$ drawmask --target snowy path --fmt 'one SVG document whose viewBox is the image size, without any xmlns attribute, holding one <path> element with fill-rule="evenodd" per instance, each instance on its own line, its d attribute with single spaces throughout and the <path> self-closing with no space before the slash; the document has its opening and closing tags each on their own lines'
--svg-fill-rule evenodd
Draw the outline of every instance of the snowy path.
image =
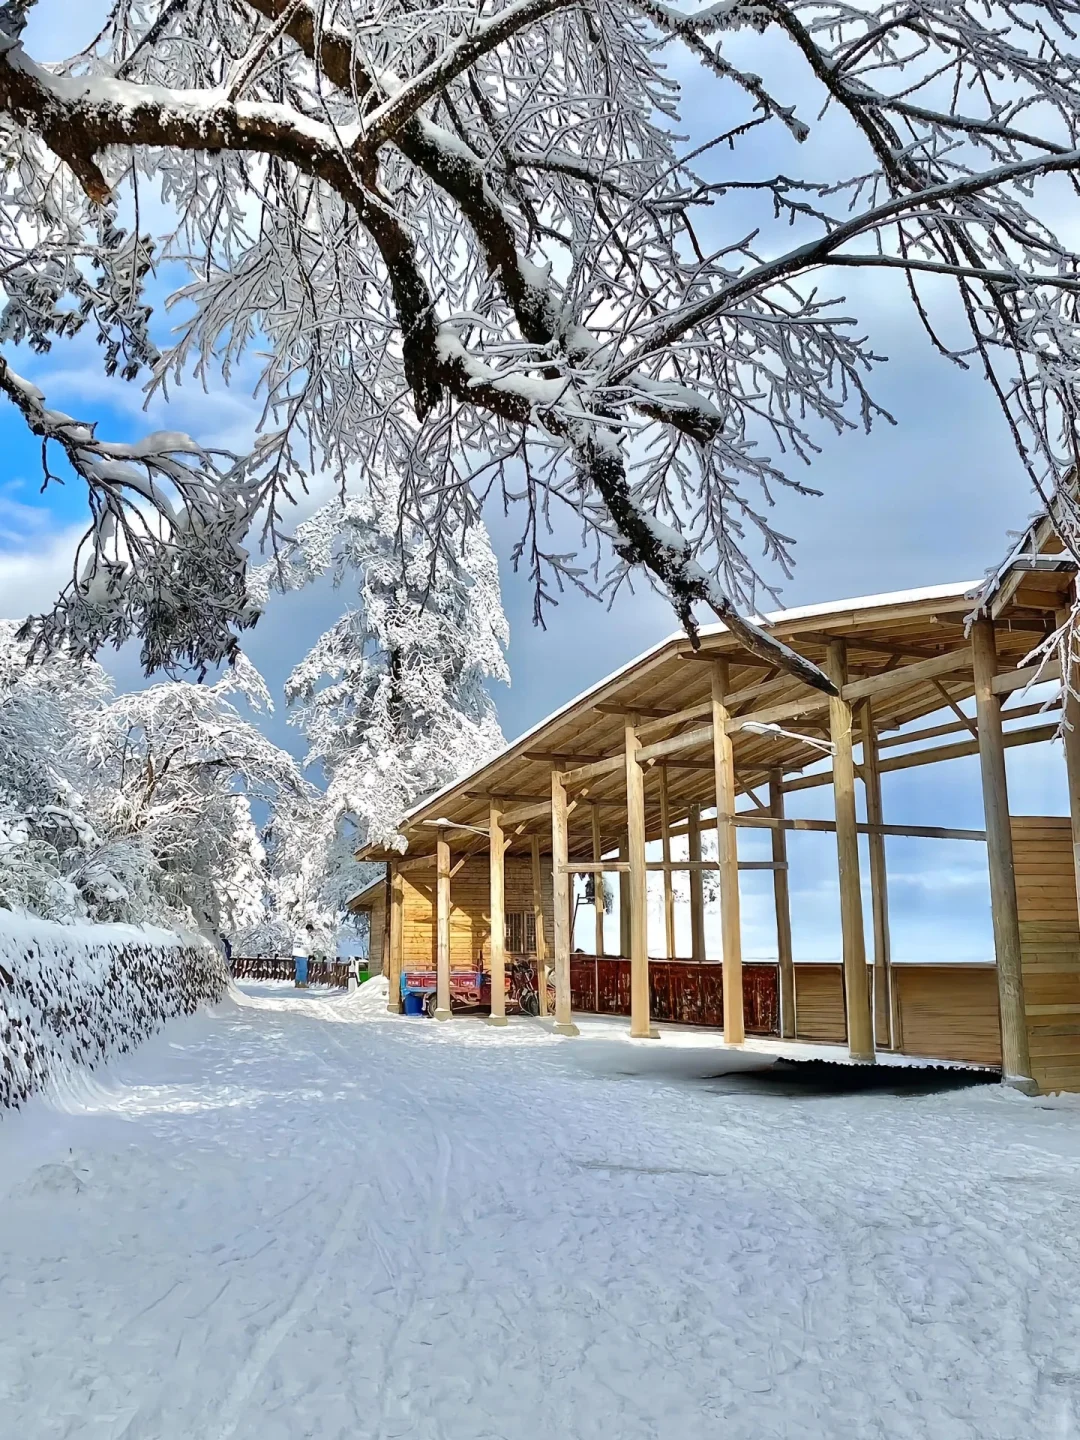
<svg viewBox="0 0 1080 1440">
<path fill-rule="evenodd" d="M 763 1440 L 812 1436 L 1003 1440 L 1080 1436 L 1080 1108 L 1038 1108 L 994 1088 L 932 1093 L 839 1094 L 765 1074 L 702 1079 L 719 1068 L 701 1049 L 631 1044 L 597 1021 L 584 1041 L 559 1042 L 528 1021 L 498 1033 L 475 1022 L 389 1021 L 359 1000 L 306 998 L 265 989 L 174 1027 L 58 1108 L 41 1101 L 0 1128 L 0 1434 L 109 1440 L 397 1440 Z"/>
</svg>

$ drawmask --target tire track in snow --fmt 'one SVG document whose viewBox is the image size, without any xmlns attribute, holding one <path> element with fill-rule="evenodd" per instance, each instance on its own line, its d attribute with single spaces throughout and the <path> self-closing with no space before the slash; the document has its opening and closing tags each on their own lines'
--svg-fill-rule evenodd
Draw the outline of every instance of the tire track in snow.
<svg viewBox="0 0 1080 1440">
<path fill-rule="evenodd" d="M 221 1425 L 214 1433 L 216 1440 L 231 1440 L 244 1416 L 245 1409 L 274 1356 L 301 1319 L 309 1312 L 328 1280 L 330 1266 L 348 1242 L 352 1240 L 360 1210 L 361 1185 L 350 1185 L 330 1235 L 313 1260 L 308 1274 L 281 1315 L 261 1333 L 233 1381 L 221 1407 Z M 334 1111 L 327 1111 L 327 1115 L 344 1142 L 352 1143 L 355 1137 Z M 329 1069 L 323 1057 L 309 1047 L 309 1058 L 316 1059 Z"/>
</svg>

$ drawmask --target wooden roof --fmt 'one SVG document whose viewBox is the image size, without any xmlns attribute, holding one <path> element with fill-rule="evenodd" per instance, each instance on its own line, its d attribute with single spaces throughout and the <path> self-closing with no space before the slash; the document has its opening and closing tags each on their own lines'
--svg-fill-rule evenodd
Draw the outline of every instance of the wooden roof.
<svg viewBox="0 0 1080 1440">
<path fill-rule="evenodd" d="M 649 743 L 693 727 L 685 718 L 665 728 L 664 716 L 709 703 L 711 666 L 700 662 L 728 659 L 730 709 L 735 716 L 802 698 L 808 687 L 744 651 L 722 624 L 702 628 L 698 650 L 682 632 L 669 637 L 546 717 L 479 769 L 409 810 L 400 823 L 411 856 L 433 853 L 441 819 L 463 828 L 453 837 L 455 851 L 485 848 L 486 836 L 469 834 L 486 828 L 491 796 L 510 809 L 549 799 L 552 763 L 573 767 L 618 754 L 623 749 L 625 716 L 631 712 L 649 724 Z M 1031 531 L 988 582 L 967 582 L 786 610 L 767 617 L 774 636 L 821 665 L 829 642 L 842 637 L 847 643 L 849 681 L 966 649 L 965 621 L 975 608 L 995 610 L 1001 670 L 1017 665 L 1054 625 L 1054 615 L 1076 568 L 1047 568 L 1044 562 L 1026 560 L 1019 570 L 1010 562 L 1021 554 L 1051 553 L 1053 539 Z M 776 768 L 791 776 L 823 756 L 801 736 L 827 736 L 827 713 L 820 708 L 787 724 L 795 738 L 740 732 L 732 737 L 739 788 L 744 793 Z M 895 687 L 874 704 L 878 732 L 900 726 L 973 695 L 972 673 L 962 669 Z M 597 778 L 570 820 L 572 853 L 591 842 L 592 816 L 598 815 L 605 849 L 615 845 L 625 825 L 625 782 L 621 768 Z M 671 823 L 677 823 L 695 803 L 707 808 L 715 804 L 711 743 L 665 758 Z M 646 821 L 649 838 L 660 835 L 660 781 L 652 772 L 646 778 Z M 526 853 L 533 833 L 549 844 L 550 822 L 542 816 L 514 832 L 510 852 Z M 391 852 L 368 846 L 361 859 L 393 859 Z"/>
</svg>

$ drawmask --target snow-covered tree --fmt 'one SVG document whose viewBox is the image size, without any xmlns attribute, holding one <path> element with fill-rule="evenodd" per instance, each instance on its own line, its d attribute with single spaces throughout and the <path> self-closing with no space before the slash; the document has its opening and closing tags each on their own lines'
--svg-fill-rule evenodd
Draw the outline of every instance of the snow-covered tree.
<svg viewBox="0 0 1080 1440">
<path fill-rule="evenodd" d="M 305 764 L 319 768 L 327 784 L 315 831 L 294 845 L 287 870 L 298 890 L 293 909 L 303 910 L 302 896 L 320 895 L 322 904 L 336 910 L 368 877 L 352 858 L 360 843 L 404 844 L 395 828 L 404 809 L 480 764 L 504 744 L 488 682 L 510 680 L 504 652 L 510 635 L 501 602 L 497 563 L 483 524 L 476 519 L 456 536 L 454 547 L 432 545 L 426 530 L 399 525 L 392 485 L 385 484 L 326 506 L 298 528 L 294 548 L 263 571 L 264 581 L 291 590 L 327 573 L 350 596 L 344 615 L 324 633 L 286 681 L 286 697 L 309 745 Z"/>
<path fill-rule="evenodd" d="M 587 582 L 601 592 L 641 565 L 669 591 L 687 628 L 699 600 L 741 630 L 748 644 L 790 669 L 799 665 L 736 615 L 753 603 L 758 552 L 784 567 L 790 545 L 767 518 L 772 488 L 796 482 L 789 460 L 815 454 L 821 431 L 868 424 L 880 413 L 867 386 L 878 354 L 840 285 L 852 268 L 900 271 L 916 314 L 946 357 L 983 368 L 1034 480 L 1046 493 L 1076 460 L 1079 258 L 1063 225 L 1080 167 L 1080 0 L 731 0 L 683 9 L 655 0 L 449 0 L 436 6 L 374 0 L 115 0 L 90 46 L 60 63 L 40 64 L 19 40 L 35 0 L 9 0 L 1 9 L 0 257 L 7 302 L 0 325 L 0 387 L 35 434 L 87 484 L 93 516 L 72 584 L 32 632 L 47 646 L 70 640 L 80 652 L 137 631 L 147 664 L 220 658 L 257 614 L 245 584 L 245 535 L 261 510 L 279 531 L 284 493 L 313 454 L 318 465 L 401 476 L 405 511 L 434 514 L 450 543 L 472 494 L 495 490 L 524 513 L 522 556 L 541 600 L 553 584 L 586 579 L 544 522 L 562 510 L 606 572 Z M 212 454 L 194 438 L 168 433 L 121 445 L 55 408 L 10 365 L 16 345 L 40 350 L 85 329 L 100 340 L 105 368 L 164 386 L 190 370 L 258 365 L 267 408 L 257 444 L 241 454 Z M 166 337 L 151 315 L 151 285 L 167 287 L 174 268 L 179 331 Z M 686 57 L 713 89 L 684 115 Z M 148 233 L 144 198 L 154 190 L 165 205 L 164 236 Z M 1076 505 L 1060 521 L 1068 543 L 1080 550 Z M 39 0 L 56 19 L 66 0 Z"/>
<path fill-rule="evenodd" d="M 111 836 L 139 843 L 148 850 L 160 875 L 163 896 L 209 935 L 250 931 L 261 923 L 266 902 L 267 884 L 264 850 L 251 813 L 252 800 L 274 805 L 284 795 L 298 808 L 315 798 L 291 756 L 274 745 L 232 702 L 237 694 L 257 710 L 270 704 L 263 680 L 242 655 L 216 685 L 200 685 L 171 681 L 119 697 L 90 714 L 82 746 L 97 792 L 101 823 Z"/>
</svg>

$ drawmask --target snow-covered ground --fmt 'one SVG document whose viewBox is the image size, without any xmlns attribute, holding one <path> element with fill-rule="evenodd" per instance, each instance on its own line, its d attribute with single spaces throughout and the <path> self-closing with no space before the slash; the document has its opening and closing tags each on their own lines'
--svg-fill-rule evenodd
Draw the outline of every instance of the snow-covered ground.
<svg viewBox="0 0 1080 1440">
<path fill-rule="evenodd" d="M 506 1028 L 388 1018 L 374 982 L 354 997 L 299 995 L 287 987 L 253 986 L 209 1014 L 177 1022 L 135 1054 L 0 1123 L 0 1426 L 5 1438 L 120 1440 L 671 1440 L 922 1437 L 932 1440 L 1053 1440 L 1080 1435 L 1080 1107 L 1028 1101 L 995 1087 L 934 1089 L 941 1077 L 884 1076 L 876 1092 L 852 1090 L 862 1077 L 839 1067 L 799 1075 L 684 1044 L 627 1041 L 623 1022 L 589 1022 L 581 1040 L 558 1040 L 529 1020 Z"/>
</svg>

